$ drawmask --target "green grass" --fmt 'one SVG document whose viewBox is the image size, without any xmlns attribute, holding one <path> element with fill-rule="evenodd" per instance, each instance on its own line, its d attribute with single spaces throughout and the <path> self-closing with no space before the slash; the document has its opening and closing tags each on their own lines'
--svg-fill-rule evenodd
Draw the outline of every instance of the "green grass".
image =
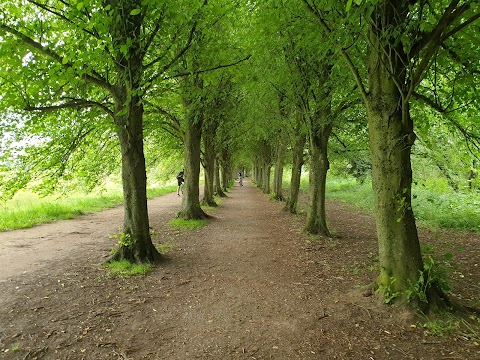
<svg viewBox="0 0 480 360">
<path fill-rule="evenodd" d="M 177 185 L 175 184 L 176 185 L 171 185 L 160 187 L 156 187 L 147 189 L 147 198 L 149 199 L 160 196 L 168 194 L 173 192 L 177 190 Z"/>
<path fill-rule="evenodd" d="M 423 185 L 417 185 L 412 187 L 412 204 L 416 219 L 419 224 L 432 228 L 441 228 L 462 230 L 480 232 L 480 194 L 477 192 L 455 192 L 446 187 L 443 181 L 432 180 Z M 340 178 L 329 176 L 327 180 L 327 198 L 340 200 L 374 213 L 375 208 L 375 201 L 370 181 L 360 184 L 353 178 Z M 308 191 L 308 179 L 302 179 L 301 188 L 302 191 Z"/>
<path fill-rule="evenodd" d="M 424 321 L 420 324 L 425 330 L 426 333 L 438 336 L 444 336 L 453 335 L 465 341 L 474 341 L 476 346 L 480 340 L 480 319 L 472 315 L 467 318 L 465 317 L 459 317 L 449 312 L 445 312 L 436 316 L 438 317 L 432 319 L 424 315 Z"/>
<path fill-rule="evenodd" d="M 117 276 L 126 277 L 141 275 L 145 275 L 152 270 L 152 265 L 148 264 L 138 264 L 132 263 L 126 260 L 120 261 L 114 261 L 103 264 L 104 267 L 108 270 L 110 274 Z"/>
<path fill-rule="evenodd" d="M 2 204 L 2 208 L 0 208 L 0 231 L 3 231 L 31 227 L 35 225 L 63 219 L 71 219 L 82 214 L 94 212 L 115 207 L 122 204 L 123 198 L 121 191 L 117 189 L 99 193 L 82 194 L 78 193 L 65 197 L 61 197 L 57 195 L 53 195 L 41 198 L 36 194 L 24 191 L 20 192 L 12 199 Z M 148 189 L 147 193 L 149 198 L 163 195 L 175 191 L 176 185 Z"/>
<path fill-rule="evenodd" d="M 201 220 L 190 220 L 178 219 L 174 219 L 169 222 L 171 226 L 177 229 L 185 229 L 189 230 L 198 229 L 203 227 L 206 226 L 208 221 L 203 219 Z"/>
<path fill-rule="evenodd" d="M 344 201 L 366 210 L 373 211 L 375 208 L 374 194 L 371 188 L 371 183 L 367 182 L 361 184 L 352 178 L 333 178 L 327 180 L 327 198 L 330 198 Z"/>
<path fill-rule="evenodd" d="M 223 200 L 224 199 L 216 196 L 214 196 L 214 200 L 217 205 L 217 207 L 208 206 L 204 205 L 201 205 L 202 210 L 207 212 L 209 211 L 213 211 L 218 209 L 218 208 L 221 204 Z"/>
</svg>

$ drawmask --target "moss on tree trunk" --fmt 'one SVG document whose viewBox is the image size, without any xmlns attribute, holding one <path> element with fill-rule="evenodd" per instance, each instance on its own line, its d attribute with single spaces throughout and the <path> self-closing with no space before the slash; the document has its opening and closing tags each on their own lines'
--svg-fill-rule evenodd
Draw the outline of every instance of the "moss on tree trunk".
<svg viewBox="0 0 480 360">
<path fill-rule="evenodd" d="M 386 0 L 374 14 L 375 24 L 369 32 L 368 73 L 369 91 L 367 101 L 367 111 L 370 147 L 372 156 L 372 181 L 376 202 L 376 226 L 379 248 L 380 273 L 377 279 L 377 285 L 385 300 L 407 301 L 407 292 L 418 280 L 424 268 L 412 204 L 411 188 L 412 184 L 411 149 L 416 137 L 413 128 L 413 122 L 410 116 L 409 104 L 402 94 L 399 84 L 406 84 L 406 58 L 402 44 L 394 41 L 394 37 L 385 35 L 403 25 L 408 9 L 407 2 L 395 4 Z M 433 285 L 428 289 L 426 294 L 429 304 L 414 301 L 413 305 L 426 311 L 433 306 L 444 306 L 443 293 Z"/>
</svg>

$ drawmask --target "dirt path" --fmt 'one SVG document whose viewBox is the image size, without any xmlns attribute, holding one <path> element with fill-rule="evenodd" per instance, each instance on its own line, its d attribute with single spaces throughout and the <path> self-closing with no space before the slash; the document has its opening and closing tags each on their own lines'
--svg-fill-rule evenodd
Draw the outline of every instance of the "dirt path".
<svg viewBox="0 0 480 360">
<path fill-rule="evenodd" d="M 130 279 L 111 278 L 99 267 L 116 241 L 108 237 L 121 227 L 123 209 L 119 208 L 31 229 L 0 234 L 0 358 L 11 359 L 348 359 L 480 359 L 479 349 L 466 333 L 464 338 L 431 336 L 395 308 L 379 304 L 374 296 L 366 296 L 359 287 L 372 281 L 376 273 L 368 269 L 374 265 L 376 245 L 372 218 L 340 203 L 329 202 L 329 218 L 336 235 L 334 239 L 314 239 L 301 233 L 302 216 L 292 216 L 281 211 L 281 204 L 270 202 L 246 181 L 244 187 L 234 187 L 219 209 L 210 212 L 215 217 L 205 229 L 181 232 L 170 228 L 168 223 L 178 209 L 180 200 L 174 193 L 149 202 L 151 225 L 161 234 L 155 241 L 173 244 L 168 261 L 146 277 Z M 455 273 L 455 295 L 470 305 L 478 306 L 480 272 L 474 262 L 478 259 L 478 235 L 442 232 L 423 232 L 421 236 L 443 250 L 455 246 L 459 265 Z"/>
</svg>

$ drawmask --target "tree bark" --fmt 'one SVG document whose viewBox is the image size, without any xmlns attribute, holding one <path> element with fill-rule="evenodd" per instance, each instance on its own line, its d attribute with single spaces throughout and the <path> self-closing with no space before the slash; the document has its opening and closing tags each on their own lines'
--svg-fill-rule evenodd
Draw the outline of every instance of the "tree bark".
<svg viewBox="0 0 480 360">
<path fill-rule="evenodd" d="M 331 237 L 327 224 L 326 217 L 325 197 L 326 193 L 326 179 L 329 168 L 328 152 L 328 143 L 332 128 L 332 124 L 327 122 L 330 108 L 327 108 L 320 116 L 320 120 L 313 120 L 327 123 L 314 128 L 310 135 L 310 152 L 311 156 L 310 165 L 309 190 L 309 205 L 305 229 L 309 234 L 320 234 Z"/>
<path fill-rule="evenodd" d="M 262 177 L 262 170 L 260 165 L 260 161 L 257 157 L 257 159 L 255 159 L 253 176 L 253 180 L 256 185 L 256 186 L 261 188 L 263 180 Z"/>
<path fill-rule="evenodd" d="M 183 193 L 181 209 L 177 215 L 177 217 L 188 220 L 193 219 L 203 219 L 208 218 L 207 214 L 201 209 L 199 197 L 200 158 L 202 126 L 201 115 L 197 113 L 196 116 L 189 116 L 185 136 L 185 145 L 184 164 L 185 174 L 184 193 Z"/>
<path fill-rule="evenodd" d="M 215 166 L 214 172 L 215 170 L 214 177 L 214 194 L 217 196 L 222 198 L 227 196 L 224 191 L 222 187 L 221 180 L 220 167 L 218 158 L 216 158 L 215 161 L 214 168 Z"/>
<path fill-rule="evenodd" d="M 224 192 L 227 192 L 229 187 L 230 187 L 230 172 L 231 174 L 230 165 L 230 158 L 229 154 L 227 150 L 223 149 L 221 152 L 221 160 L 220 164 L 221 170 L 221 182 L 222 188 Z"/>
<path fill-rule="evenodd" d="M 205 206 L 218 207 L 214 199 L 214 188 L 215 166 L 215 152 L 214 141 L 216 126 L 212 123 L 206 123 L 203 135 L 204 151 L 204 159 L 203 163 L 204 167 L 204 174 L 205 178 L 204 191 L 202 202 Z"/>
<path fill-rule="evenodd" d="M 306 136 L 302 133 L 297 133 L 296 140 L 292 151 L 293 155 L 292 170 L 290 185 L 290 196 L 286 204 L 285 209 L 291 213 L 295 214 L 297 211 L 297 206 L 300 187 L 302 167 L 304 163 L 304 157 L 303 153 L 306 141 Z"/>
<path fill-rule="evenodd" d="M 423 269 L 423 264 L 415 220 L 412 209 L 411 198 L 412 173 L 410 155 L 413 136 L 411 119 L 408 124 L 402 124 L 402 109 L 398 107 L 398 94 L 395 85 L 386 78 L 377 77 L 375 83 L 371 83 L 378 90 L 382 89 L 381 94 L 376 91 L 372 93 L 368 111 L 369 134 L 372 157 L 372 181 L 376 202 L 376 226 L 379 245 L 379 259 L 381 271 L 377 281 L 380 290 L 385 298 L 391 297 L 396 293 L 400 299 L 405 296 L 405 291 L 418 281 L 420 273 Z"/>
<path fill-rule="evenodd" d="M 271 192 L 270 182 L 271 176 L 271 165 L 269 161 L 265 161 L 262 168 L 262 187 L 261 187 L 264 194 L 270 194 Z"/>
<path fill-rule="evenodd" d="M 131 262 L 138 263 L 148 262 L 152 263 L 161 259 L 161 256 L 152 243 L 149 228 L 149 222 L 147 206 L 146 183 L 146 171 L 144 154 L 143 149 L 143 138 L 142 117 L 143 109 L 139 106 L 131 106 L 131 115 L 125 120 L 126 126 L 118 126 L 117 131 L 120 142 L 122 157 L 122 175 L 124 206 L 124 215 L 123 232 L 120 236 L 120 240 L 110 260 L 127 260 Z"/>
<path fill-rule="evenodd" d="M 327 226 L 325 202 L 326 188 L 326 179 L 329 168 L 328 151 L 328 142 L 333 126 L 331 116 L 331 89 L 328 83 L 332 70 L 332 66 L 325 62 L 318 63 L 318 88 L 316 92 L 317 103 L 315 111 L 310 117 L 309 139 L 310 141 L 310 166 L 309 189 L 309 204 L 305 229 L 308 233 L 315 234 L 320 234 L 331 237 L 330 233 Z"/>
<path fill-rule="evenodd" d="M 282 141 L 280 140 L 276 147 L 276 157 L 274 173 L 274 200 L 284 201 L 283 190 L 283 177 L 284 165 L 285 151 L 285 147 Z"/>
<path fill-rule="evenodd" d="M 404 84 L 406 71 L 402 44 L 396 45 L 387 42 L 391 37 L 386 38 L 384 33 L 396 28 L 405 20 L 406 8 L 396 8 L 387 1 L 387 6 L 380 7 L 375 14 L 376 27 L 372 27 L 369 34 L 370 44 L 368 52 L 368 80 L 370 91 L 368 95 L 367 110 L 370 148 L 372 156 L 372 183 L 376 201 L 376 227 L 379 246 L 379 259 L 381 272 L 377 279 L 380 292 L 387 301 L 394 297 L 402 300 L 406 299 L 406 291 L 416 283 L 423 268 L 423 264 L 417 230 L 411 202 L 412 171 L 411 166 L 411 147 L 415 140 L 408 102 L 404 102 L 398 84 Z M 390 54 L 385 50 L 390 48 Z"/>
</svg>

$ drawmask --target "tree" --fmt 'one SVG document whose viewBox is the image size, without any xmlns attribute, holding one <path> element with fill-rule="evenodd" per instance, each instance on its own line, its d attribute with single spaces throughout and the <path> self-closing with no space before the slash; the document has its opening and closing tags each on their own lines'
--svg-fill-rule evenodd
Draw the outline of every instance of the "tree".
<svg viewBox="0 0 480 360">
<path fill-rule="evenodd" d="M 411 166 L 411 148 L 416 138 L 410 113 L 410 103 L 419 85 L 430 69 L 433 61 L 441 51 L 442 45 L 448 43 L 449 39 L 461 32 L 480 16 L 477 4 L 455 0 L 438 2 L 434 5 L 423 1 L 383 1 L 377 2 L 364 2 L 348 15 L 351 20 L 351 30 L 358 26 L 359 16 L 365 20 L 368 49 L 358 62 L 365 65 L 367 75 L 363 75 L 350 55 L 355 48 L 348 49 L 339 43 L 337 49 L 350 68 L 367 110 L 370 148 L 372 156 L 372 178 L 376 201 L 376 222 L 379 245 L 380 274 L 377 280 L 379 291 L 385 299 L 391 300 L 394 296 L 407 301 L 407 290 L 420 279 L 428 283 L 428 278 L 419 276 L 423 271 L 423 264 L 415 221 L 411 204 L 412 171 Z M 330 18 L 326 11 L 320 10 L 319 2 L 303 0 L 307 7 L 316 17 L 324 32 L 331 34 L 337 22 Z M 444 306 L 444 295 L 438 287 L 432 285 L 426 293 L 431 305 Z M 416 306 L 429 307 L 415 299 Z M 337 11 L 344 11 L 337 7 Z"/>
<path fill-rule="evenodd" d="M 230 27 L 227 32 L 218 31 L 224 29 L 223 22 L 235 14 L 234 7 L 230 5 L 224 10 L 221 3 L 217 3 L 202 14 L 203 21 L 210 26 L 202 28 L 195 37 L 194 52 L 186 55 L 183 59 L 183 90 L 182 95 L 185 112 L 186 133 L 185 140 L 185 168 L 186 176 L 184 196 L 182 202 L 182 207 L 177 216 L 186 219 L 194 219 L 203 218 L 207 216 L 200 207 L 199 192 L 199 181 L 202 133 L 208 131 L 207 136 L 204 140 L 204 163 L 207 177 L 206 190 L 207 202 L 213 205 L 214 156 L 214 144 L 213 134 L 217 120 L 211 117 L 217 93 L 215 86 L 222 83 L 210 75 L 215 71 L 234 66 L 248 60 L 250 56 L 243 54 L 241 46 L 232 52 L 225 43 L 220 41 L 230 39 L 224 35 L 229 33 Z M 219 39 L 217 34 L 223 34 L 223 38 Z"/>
<path fill-rule="evenodd" d="M 73 108 L 102 110 L 111 120 L 120 146 L 124 203 L 124 223 L 119 243 L 111 259 L 125 259 L 135 262 L 153 262 L 159 260 L 161 256 L 152 244 L 149 229 L 146 195 L 146 172 L 143 145 L 143 128 L 144 100 L 146 93 L 154 91 L 157 84 L 162 82 L 165 75 L 189 48 L 196 28 L 196 22 L 191 19 L 201 5 L 190 2 L 185 10 L 186 18 L 176 17 L 176 11 L 185 4 L 179 1 L 173 7 L 148 1 L 109 0 L 109 1 L 71 4 L 61 1 L 46 3 L 31 1 L 16 5 L 9 2 L 2 4 L 2 17 L 0 28 L 3 38 L 3 47 L 9 50 L 3 55 L 24 61 L 8 62 L 8 66 L 2 68 L 2 75 L 15 91 L 16 96 L 7 96 L 7 106 L 22 107 L 30 111 L 64 110 Z M 171 41 L 164 42 L 165 34 L 176 34 Z M 94 124 L 94 113 L 82 113 Z M 71 144 L 73 148 L 79 145 L 81 138 L 75 138 Z M 17 69 L 19 77 L 12 73 L 11 69 Z M 30 77 L 31 83 L 24 82 Z"/>
<path fill-rule="evenodd" d="M 304 132 L 304 123 L 303 112 L 298 107 L 295 116 L 295 121 L 293 129 L 292 140 L 293 144 L 292 149 L 292 170 L 290 182 L 290 195 L 286 203 L 285 209 L 292 213 L 296 213 L 300 187 L 302 166 L 303 166 L 305 160 L 304 155 L 304 151 L 306 140 L 306 136 Z"/>
<path fill-rule="evenodd" d="M 199 195 L 200 158 L 201 154 L 201 141 L 202 131 L 205 115 L 203 104 L 204 99 L 203 95 L 203 81 L 199 75 L 195 74 L 186 77 L 183 81 L 182 95 L 185 112 L 185 121 L 186 125 L 185 136 L 184 162 L 185 176 L 185 182 L 181 208 L 176 217 L 184 219 L 203 219 L 208 217 L 206 213 L 201 209 Z"/>
</svg>

